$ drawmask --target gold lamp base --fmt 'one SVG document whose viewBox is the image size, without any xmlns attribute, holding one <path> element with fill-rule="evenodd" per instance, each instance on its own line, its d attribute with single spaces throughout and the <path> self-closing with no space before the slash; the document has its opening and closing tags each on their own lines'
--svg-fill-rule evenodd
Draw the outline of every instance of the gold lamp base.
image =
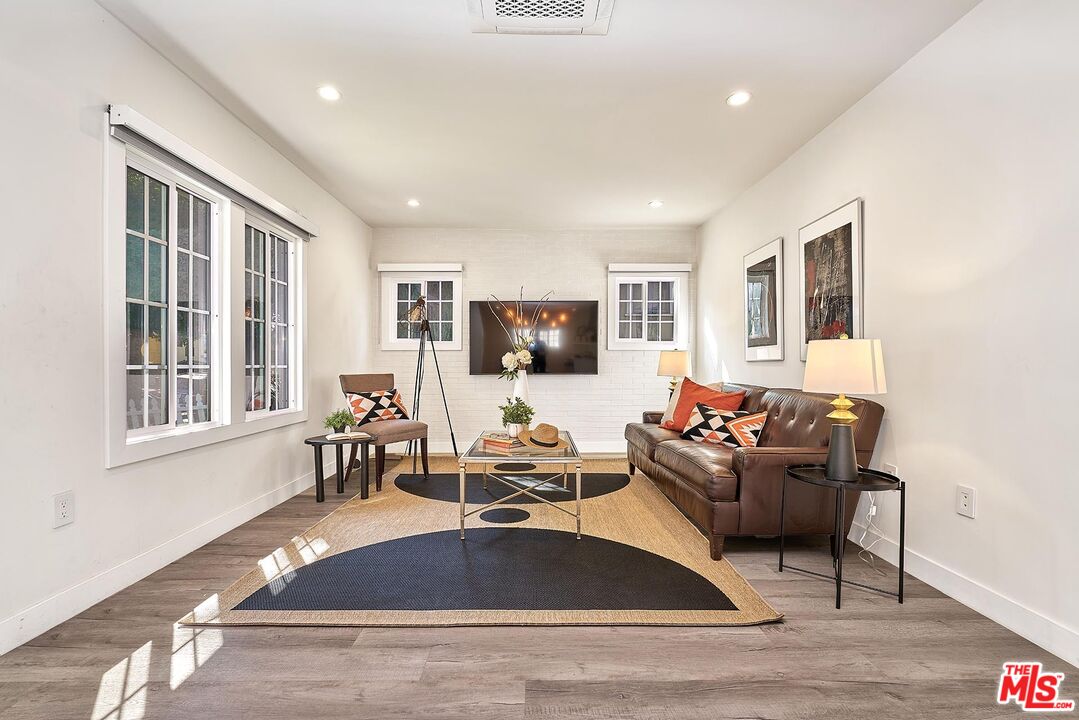
<svg viewBox="0 0 1079 720">
<path fill-rule="evenodd" d="M 859 418 L 849 410 L 855 405 L 841 392 L 838 397 L 830 403 L 835 409 L 825 417 L 832 419 L 835 424 L 851 424 Z"/>
</svg>

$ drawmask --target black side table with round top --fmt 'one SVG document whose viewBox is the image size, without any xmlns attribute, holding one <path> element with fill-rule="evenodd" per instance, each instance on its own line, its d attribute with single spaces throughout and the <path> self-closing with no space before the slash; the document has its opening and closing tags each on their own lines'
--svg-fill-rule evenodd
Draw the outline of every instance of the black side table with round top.
<svg viewBox="0 0 1079 720">
<path fill-rule="evenodd" d="M 344 465 L 343 450 L 346 445 L 353 446 L 359 445 L 361 457 L 361 499 L 367 499 L 369 495 L 368 450 L 372 439 L 370 436 L 330 440 L 323 435 L 307 438 L 304 443 L 314 447 L 314 464 L 316 495 L 316 501 L 322 503 L 325 499 L 323 455 L 322 451 L 325 446 L 335 446 L 336 462 L 337 494 L 344 493 L 344 483 L 351 474 L 351 464 L 346 472 Z"/>
<path fill-rule="evenodd" d="M 905 483 L 894 475 L 866 468 L 859 468 L 858 480 L 850 482 L 831 480 L 825 477 L 825 465 L 793 465 L 786 468 L 781 491 L 779 569 L 781 573 L 785 568 L 836 581 L 836 609 L 841 608 L 841 589 L 843 583 L 864 588 L 896 597 L 903 604 L 905 539 Z M 898 586 L 898 593 L 848 580 L 842 578 L 845 539 L 844 525 L 846 492 L 875 492 L 879 491 L 898 491 L 900 495 Z M 784 564 L 784 528 L 786 487 L 789 479 L 834 489 L 836 498 L 835 525 L 832 547 L 834 577 L 813 571 Z"/>
</svg>

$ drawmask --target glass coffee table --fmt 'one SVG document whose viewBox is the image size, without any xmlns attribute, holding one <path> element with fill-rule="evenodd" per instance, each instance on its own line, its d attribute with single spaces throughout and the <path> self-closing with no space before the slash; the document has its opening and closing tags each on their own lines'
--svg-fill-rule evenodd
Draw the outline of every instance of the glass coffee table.
<svg viewBox="0 0 1079 720">
<path fill-rule="evenodd" d="M 581 518 L 581 470 L 582 458 L 569 432 L 559 431 L 559 437 L 566 442 L 566 446 L 551 450 L 529 447 L 509 452 L 501 452 L 488 449 L 480 436 L 465 453 L 459 457 L 459 467 L 460 537 L 465 540 L 465 518 L 524 495 L 562 511 L 576 518 L 576 537 L 580 540 Z M 554 482 L 557 477 L 527 488 L 511 482 L 500 476 L 532 473 L 534 468 L 528 470 L 495 468 L 495 473 L 489 472 L 488 466 L 525 464 L 533 466 L 562 466 L 561 478 L 564 489 L 568 485 L 569 468 L 573 465 L 575 472 L 575 511 L 571 512 L 557 503 L 537 495 L 534 491 Z M 490 479 L 500 482 L 515 491 L 509 495 L 472 510 L 466 510 L 466 474 L 468 465 L 482 465 L 484 489 Z"/>
</svg>

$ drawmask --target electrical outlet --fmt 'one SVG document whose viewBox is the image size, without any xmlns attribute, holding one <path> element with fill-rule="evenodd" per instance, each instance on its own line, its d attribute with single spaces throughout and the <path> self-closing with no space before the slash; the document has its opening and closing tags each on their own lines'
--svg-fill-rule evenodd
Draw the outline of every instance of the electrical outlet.
<svg viewBox="0 0 1079 720">
<path fill-rule="evenodd" d="M 956 501 L 956 512 L 960 515 L 971 518 L 975 518 L 975 508 L 976 494 L 973 488 L 965 486 L 957 486 Z"/>
<path fill-rule="evenodd" d="M 888 463 L 884 463 L 883 468 L 884 472 L 898 477 L 898 467 L 894 464 Z"/>
<path fill-rule="evenodd" d="M 75 518 L 75 501 L 73 491 L 70 490 L 54 495 L 54 522 L 53 527 L 58 528 L 73 523 Z"/>
</svg>

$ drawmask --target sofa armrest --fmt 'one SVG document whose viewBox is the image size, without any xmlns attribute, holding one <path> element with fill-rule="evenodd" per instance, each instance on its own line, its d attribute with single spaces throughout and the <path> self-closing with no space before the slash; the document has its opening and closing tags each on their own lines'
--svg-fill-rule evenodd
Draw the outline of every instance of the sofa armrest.
<svg viewBox="0 0 1079 720">
<path fill-rule="evenodd" d="M 734 448 L 732 467 L 736 475 L 741 478 L 747 473 L 752 474 L 769 471 L 782 473 L 784 468 L 789 465 L 814 463 L 823 464 L 827 457 L 828 447 L 764 447 L 744 448 Z"/>
<path fill-rule="evenodd" d="M 664 411 L 645 411 L 642 416 L 642 422 L 644 423 L 659 424 L 662 418 Z"/>
<path fill-rule="evenodd" d="M 757 447 L 753 448 L 735 448 L 733 452 L 732 467 L 737 476 L 742 477 L 744 471 L 753 472 L 770 468 L 778 468 L 781 473 L 786 466 L 798 464 L 824 464 L 828 454 L 828 447 Z M 858 465 L 866 467 L 871 460 L 871 452 L 859 450 L 857 454 Z"/>
</svg>

